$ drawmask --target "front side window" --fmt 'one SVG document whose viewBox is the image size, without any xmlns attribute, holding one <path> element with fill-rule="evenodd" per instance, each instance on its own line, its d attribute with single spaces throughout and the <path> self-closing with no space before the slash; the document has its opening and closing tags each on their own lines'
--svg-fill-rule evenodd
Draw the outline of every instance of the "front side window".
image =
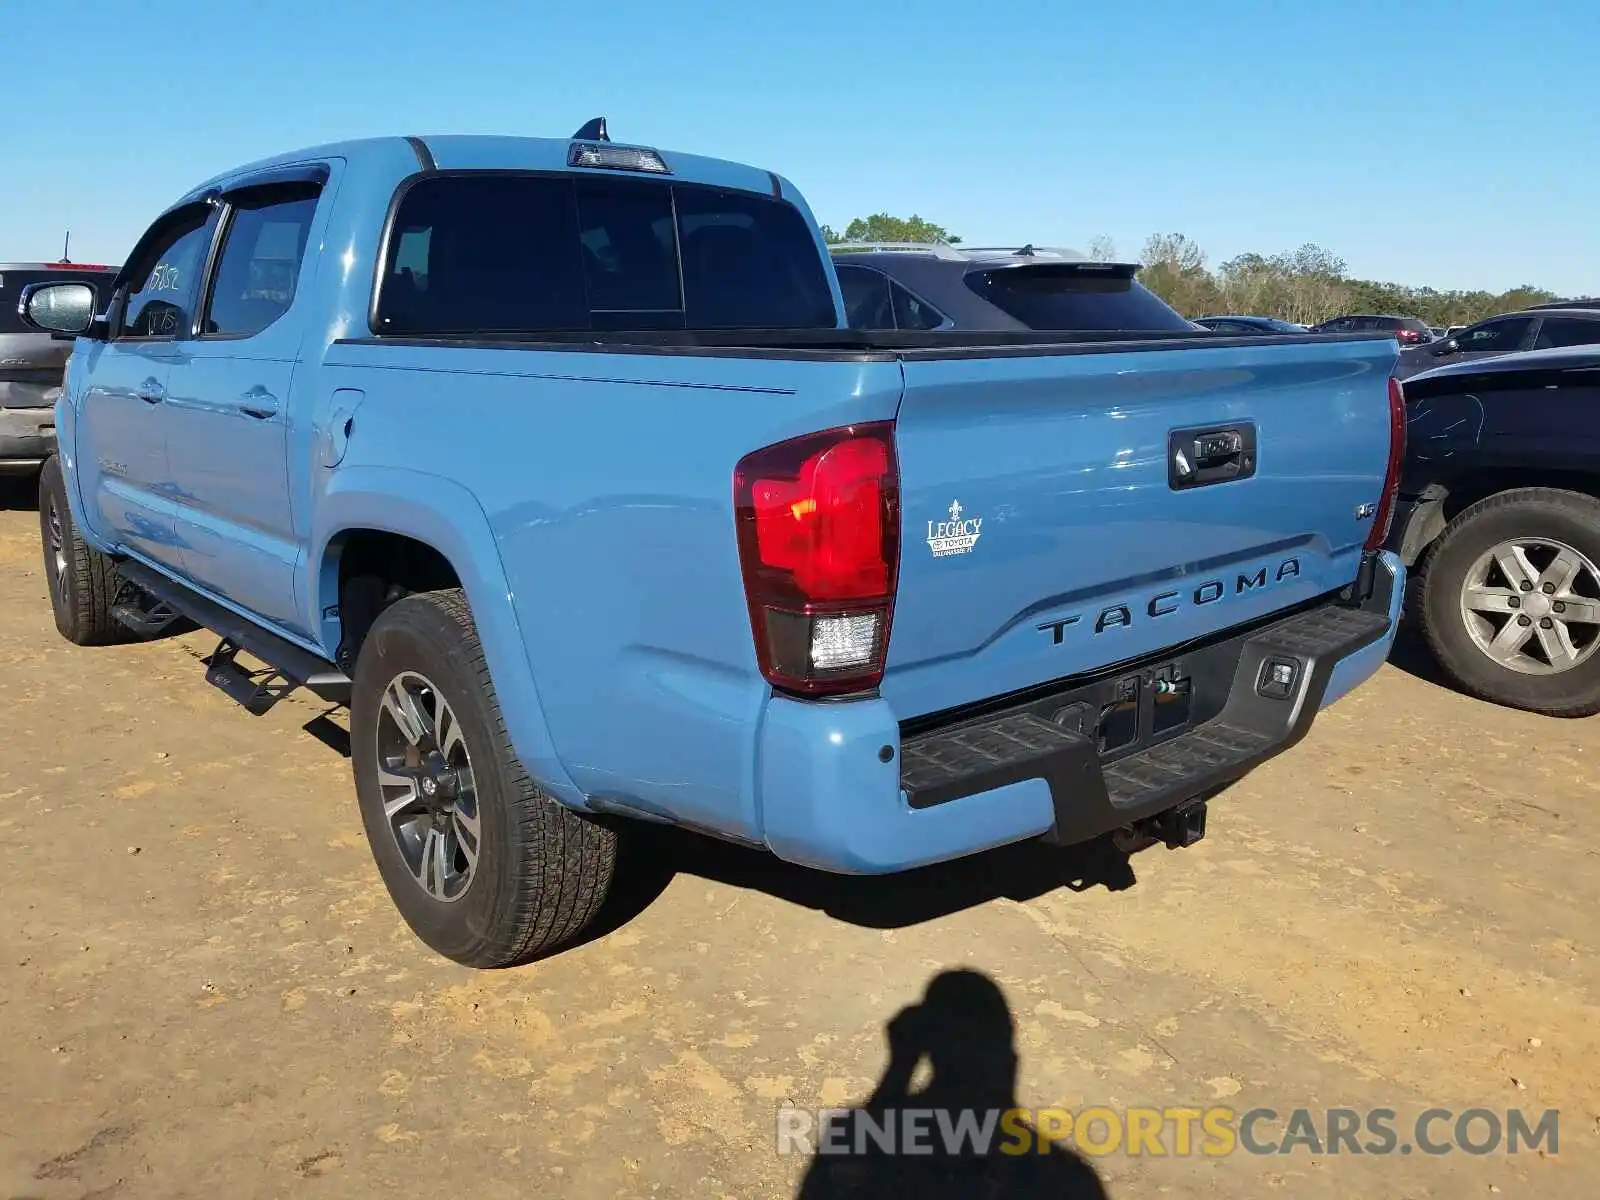
<svg viewBox="0 0 1600 1200">
<path fill-rule="evenodd" d="M 375 330 L 385 334 L 529 334 L 566 331 L 753 328 L 832 328 L 836 322 L 833 298 L 810 228 L 793 205 L 754 194 L 710 187 L 603 176 L 584 177 L 463 174 L 421 179 L 410 187 L 397 206 L 377 298 Z"/>
<path fill-rule="evenodd" d="M 317 201 L 316 188 L 302 185 L 291 188 L 272 188 L 231 198 L 232 209 L 202 329 L 205 335 L 247 337 L 259 333 L 287 312 L 294 295 Z"/>
<path fill-rule="evenodd" d="M 186 213 L 142 258 L 127 282 L 128 295 L 118 338 L 175 339 L 191 322 L 199 275 L 203 271 L 206 253 L 211 239 L 215 210 L 208 206 Z"/>
<path fill-rule="evenodd" d="M 1463 352 L 1511 352 L 1519 349 L 1532 323 L 1532 318 L 1513 318 L 1489 322 L 1475 327 L 1458 336 L 1457 343 Z"/>
<path fill-rule="evenodd" d="M 1534 344 L 1534 349 L 1600 344 L 1600 320 L 1587 320 L 1575 318 L 1545 318 L 1542 323 L 1539 335 Z"/>
</svg>

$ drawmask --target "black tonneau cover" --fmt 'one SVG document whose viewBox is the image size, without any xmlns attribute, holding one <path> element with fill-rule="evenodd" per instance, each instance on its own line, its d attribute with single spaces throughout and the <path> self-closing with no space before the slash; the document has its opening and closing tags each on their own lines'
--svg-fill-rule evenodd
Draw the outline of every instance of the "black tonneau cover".
<svg viewBox="0 0 1600 1200">
<path fill-rule="evenodd" d="M 568 352 L 674 354 L 708 357 L 764 357 L 859 361 L 926 360 L 1078 354 L 1252 346 L 1337 343 L 1393 339 L 1393 334 L 1371 331 L 1332 334 L 1238 335 L 1199 330 L 1181 335 L 1165 331 L 872 331 L 841 329 L 732 329 L 720 330 L 575 331 L 528 334 L 488 331 L 473 335 L 429 336 L 373 336 L 338 339 L 334 344 L 428 346 L 459 348 L 538 349 Z"/>
</svg>

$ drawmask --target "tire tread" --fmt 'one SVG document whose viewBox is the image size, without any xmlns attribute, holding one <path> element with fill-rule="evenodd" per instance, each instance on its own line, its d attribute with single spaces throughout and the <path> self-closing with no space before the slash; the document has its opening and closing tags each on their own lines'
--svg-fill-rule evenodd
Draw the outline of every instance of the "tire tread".
<svg viewBox="0 0 1600 1200">
<path fill-rule="evenodd" d="M 41 497 L 53 500 L 61 517 L 67 562 L 66 584 L 73 594 L 70 599 L 64 598 L 68 611 L 65 621 L 57 611 L 57 628 L 72 643 L 81 646 L 98 646 L 118 644 L 136 640 L 136 633 L 112 615 L 123 581 L 114 560 L 87 544 L 77 529 L 65 491 L 65 480 L 57 457 L 52 456 L 41 471 L 40 484 Z M 46 572 L 52 568 L 48 558 L 48 542 L 42 538 L 46 555 Z M 47 510 L 41 503 L 41 524 Z"/>
<path fill-rule="evenodd" d="M 491 678 L 488 664 L 465 593 L 457 588 L 415 593 L 396 602 L 384 616 L 403 606 L 427 605 L 455 631 L 446 653 L 464 672 L 463 684 L 480 689 L 490 720 L 494 768 L 500 775 L 524 853 L 510 892 L 513 901 L 508 911 L 496 914 L 496 925 L 462 961 L 475 967 L 516 967 L 553 951 L 577 938 L 599 913 L 610 890 L 616 864 L 618 835 L 614 829 L 576 813 L 549 796 L 532 780 L 514 750 Z"/>
</svg>

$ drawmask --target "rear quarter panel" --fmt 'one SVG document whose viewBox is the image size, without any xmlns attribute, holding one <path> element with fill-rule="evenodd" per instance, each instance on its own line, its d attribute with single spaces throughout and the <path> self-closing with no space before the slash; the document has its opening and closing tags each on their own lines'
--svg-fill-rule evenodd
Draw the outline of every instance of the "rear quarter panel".
<svg viewBox="0 0 1600 1200">
<path fill-rule="evenodd" d="M 768 686 L 757 669 L 737 552 L 732 501 L 733 467 L 750 450 L 810 431 L 893 416 L 902 383 L 895 361 L 824 362 L 447 347 L 388 343 L 335 345 L 326 364 L 327 385 L 365 390 L 345 459 L 332 478 L 400 462 L 470 493 L 485 518 L 520 633 L 525 663 L 491 658 L 496 680 L 519 669 L 531 672 L 561 769 L 580 793 L 736 834 L 757 836 L 753 753 Z"/>
</svg>

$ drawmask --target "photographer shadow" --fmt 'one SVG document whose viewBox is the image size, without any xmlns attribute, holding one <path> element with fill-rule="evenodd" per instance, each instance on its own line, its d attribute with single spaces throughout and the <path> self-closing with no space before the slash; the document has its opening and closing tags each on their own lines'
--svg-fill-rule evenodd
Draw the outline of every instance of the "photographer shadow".
<svg viewBox="0 0 1600 1200">
<path fill-rule="evenodd" d="M 987 976 L 974 970 L 949 970 L 932 979 L 921 1002 L 902 1010 L 886 1027 L 891 1059 L 874 1093 L 860 1108 L 838 1115 L 818 1130 L 815 1153 L 796 1200 L 837 1200 L 848 1197 L 914 1197 L 918 1200 L 989 1197 L 1106 1200 L 1108 1193 L 1092 1165 L 1068 1147 L 1040 1138 L 1035 1128 L 1015 1111 L 1018 1064 L 1013 1017 L 1001 989 Z M 914 1138 L 922 1152 L 907 1152 L 905 1113 L 931 1109 Z M 926 1057 L 932 1076 L 922 1089 L 911 1091 L 916 1068 Z M 962 1126 L 981 1131 L 987 1123 L 993 1132 L 988 1137 L 960 1138 Z M 890 1131 L 894 1140 L 877 1137 L 870 1131 Z"/>
</svg>

